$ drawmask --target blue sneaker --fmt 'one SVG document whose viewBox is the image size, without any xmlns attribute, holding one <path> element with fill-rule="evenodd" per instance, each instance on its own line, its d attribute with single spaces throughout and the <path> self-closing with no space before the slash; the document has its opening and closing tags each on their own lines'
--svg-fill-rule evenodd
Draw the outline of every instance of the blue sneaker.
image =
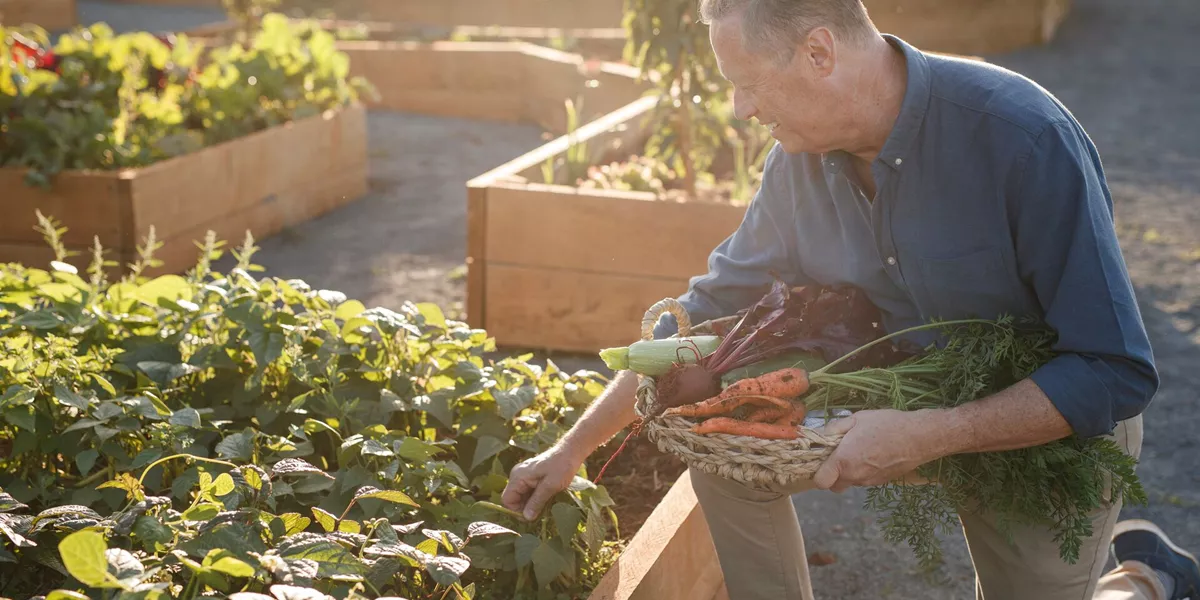
<svg viewBox="0 0 1200 600">
<path fill-rule="evenodd" d="M 1195 556 L 1174 544 L 1161 529 L 1149 521 L 1138 519 L 1132 519 L 1117 523 L 1114 529 L 1112 543 L 1112 552 L 1118 563 L 1128 560 L 1139 561 L 1172 578 L 1175 585 L 1170 600 L 1181 600 L 1185 599 L 1200 600 L 1200 564 Z"/>
</svg>

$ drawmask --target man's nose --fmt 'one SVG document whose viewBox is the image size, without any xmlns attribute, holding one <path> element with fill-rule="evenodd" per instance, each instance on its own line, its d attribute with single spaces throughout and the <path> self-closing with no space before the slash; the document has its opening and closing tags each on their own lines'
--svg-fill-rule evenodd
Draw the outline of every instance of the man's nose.
<svg viewBox="0 0 1200 600">
<path fill-rule="evenodd" d="M 756 116 L 757 109 L 751 101 L 745 98 L 744 94 L 739 91 L 735 90 L 733 99 L 734 103 L 734 116 L 740 120 L 748 120 Z"/>
</svg>

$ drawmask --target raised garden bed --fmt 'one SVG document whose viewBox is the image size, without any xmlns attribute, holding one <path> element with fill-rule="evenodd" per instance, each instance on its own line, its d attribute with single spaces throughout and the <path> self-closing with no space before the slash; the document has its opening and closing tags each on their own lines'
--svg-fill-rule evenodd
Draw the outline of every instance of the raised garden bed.
<svg viewBox="0 0 1200 600">
<path fill-rule="evenodd" d="M 151 272 L 180 272 L 195 264 L 199 252 L 196 246 L 210 229 L 223 239 L 239 241 L 248 228 L 258 239 L 314 217 L 362 196 L 367 191 L 366 109 L 356 105 L 295 121 L 141 168 L 112 171 L 66 171 L 56 176 L 50 189 L 31 187 L 24 182 L 26 169 L 0 167 L 0 188 L 5 190 L 6 219 L 0 222 L 0 261 L 42 265 L 54 257 L 36 230 L 36 211 L 57 218 L 67 229 L 63 242 L 79 255 L 66 261 L 82 268 L 90 258 L 89 250 L 95 237 L 113 253 L 109 258 L 123 265 L 135 260 L 137 249 L 153 225 L 156 239 L 164 244 L 155 254 L 163 263 Z"/>
<path fill-rule="evenodd" d="M 68 29 L 74 26 L 78 23 L 76 0 L 0 0 L 0 24 L 11 26 L 27 24 L 34 24 L 51 31 L 58 31 Z"/>
<path fill-rule="evenodd" d="M 598 28 L 558 28 L 523 26 L 490 26 L 466 25 L 444 26 L 373 21 L 358 21 L 331 19 L 312 19 L 321 27 L 332 32 L 344 41 L 411 42 L 456 41 L 512 41 L 527 42 L 583 56 L 587 60 L 622 62 L 626 36 L 625 32 L 621 27 Z M 226 34 L 236 29 L 237 25 L 232 20 L 194 28 L 186 32 L 189 36 L 207 38 Z"/>
<path fill-rule="evenodd" d="M 920 48 L 936 51 L 960 54 L 979 54 L 1002 53 L 1049 42 L 1069 12 L 1071 0 L 865 0 L 865 4 L 872 19 L 881 31 L 893 33 Z"/>
<path fill-rule="evenodd" d="M 657 99 L 649 95 L 580 128 L 573 137 L 564 136 L 468 182 L 468 244 L 467 313 L 471 325 L 487 328 L 499 345 L 583 352 L 627 344 L 638 337 L 640 320 L 648 306 L 665 297 L 674 297 L 686 290 L 688 278 L 705 271 L 708 253 L 738 226 L 746 208 L 717 202 L 668 202 L 654 193 L 582 188 L 569 185 L 541 183 L 545 162 L 563 157 L 574 142 L 586 144 L 589 164 L 602 163 L 613 157 L 637 153 L 647 135 L 640 122 L 653 108 Z"/>
</svg>

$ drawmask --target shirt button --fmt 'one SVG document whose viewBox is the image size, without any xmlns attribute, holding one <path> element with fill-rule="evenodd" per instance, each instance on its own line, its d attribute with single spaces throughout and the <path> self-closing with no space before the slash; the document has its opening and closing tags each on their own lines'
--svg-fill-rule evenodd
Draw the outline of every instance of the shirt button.
<svg viewBox="0 0 1200 600">
<path fill-rule="evenodd" d="M 894 265 L 896 264 L 896 260 L 894 257 L 890 256 L 886 258 L 886 262 L 890 265 Z"/>
<path fill-rule="evenodd" d="M 897 166 L 901 165 L 902 161 L 902 159 L 900 158 L 896 158 L 894 162 Z"/>
</svg>

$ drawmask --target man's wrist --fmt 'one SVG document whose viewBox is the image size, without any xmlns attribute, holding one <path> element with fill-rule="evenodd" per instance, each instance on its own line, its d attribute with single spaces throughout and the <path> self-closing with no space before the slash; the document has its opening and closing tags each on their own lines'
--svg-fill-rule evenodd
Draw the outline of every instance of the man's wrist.
<svg viewBox="0 0 1200 600">
<path fill-rule="evenodd" d="M 958 406 L 953 408 L 929 409 L 923 412 L 929 413 L 921 419 L 928 423 L 926 430 L 932 460 L 970 451 L 972 441 L 975 437 L 972 423 Z"/>
</svg>

